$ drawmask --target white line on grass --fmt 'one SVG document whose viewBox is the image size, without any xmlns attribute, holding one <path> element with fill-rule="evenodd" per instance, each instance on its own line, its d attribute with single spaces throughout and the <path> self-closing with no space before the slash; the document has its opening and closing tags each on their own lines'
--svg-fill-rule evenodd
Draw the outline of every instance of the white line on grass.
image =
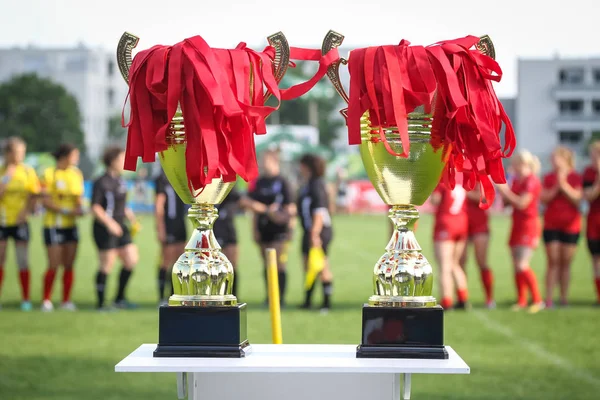
<svg viewBox="0 0 600 400">
<path fill-rule="evenodd" d="M 593 385 L 600 387 L 600 379 L 585 370 L 575 366 L 567 360 L 555 354 L 548 351 L 538 344 L 532 341 L 526 339 L 518 335 L 512 330 L 506 326 L 488 317 L 485 313 L 478 311 L 473 311 L 474 316 L 483 323 L 486 328 L 502 335 L 516 343 L 535 356 L 548 362 L 560 368 L 572 376 Z"/>
</svg>

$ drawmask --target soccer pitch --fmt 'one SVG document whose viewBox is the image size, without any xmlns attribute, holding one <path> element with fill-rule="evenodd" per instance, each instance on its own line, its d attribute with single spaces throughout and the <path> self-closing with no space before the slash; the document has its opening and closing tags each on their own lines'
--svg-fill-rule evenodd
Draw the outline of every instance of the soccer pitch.
<svg viewBox="0 0 600 400">
<path fill-rule="evenodd" d="M 31 263 L 33 312 L 23 313 L 18 308 L 20 296 L 12 246 L 9 252 L 1 298 L 0 323 L 0 400 L 176 399 L 175 374 L 116 374 L 113 366 L 141 343 L 156 343 L 158 323 L 156 277 L 158 251 L 153 220 L 142 216 L 143 230 L 135 240 L 140 247 L 141 260 L 133 276 L 127 297 L 141 306 L 138 310 L 103 313 L 94 312 L 94 275 L 97 268 L 96 253 L 92 245 L 90 219 L 80 222 L 81 244 L 76 266 L 74 300 L 80 310 L 75 313 L 60 311 L 45 314 L 39 311 L 42 277 L 46 264 L 39 217 L 32 221 Z M 479 276 L 471 253 L 468 266 L 469 286 L 473 307 L 470 312 L 453 311 L 445 315 L 445 342 L 456 350 L 471 367 L 471 375 L 417 375 L 413 376 L 413 398 L 433 400 L 452 399 L 595 399 L 600 391 L 600 308 L 591 306 L 595 300 L 590 262 L 583 239 L 573 266 L 570 307 L 549 310 L 533 315 L 508 310 L 514 299 L 513 273 L 507 244 L 509 218 L 496 216 L 492 220 L 492 243 L 489 260 L 495 274 L 497 310 L 485 311 Z M 294 309 L 302 300 L 303 277 L 301 270 L 298 236 L 290 250 L 287 308 L 282 311 L 283 343 L 331 343 L 358 344 L 361 330 L 361 306 L 371 293 L 372 268 L 387 242 L 388 226 L 384 216 L 337 216 L 334 220 L 335 236 L 331 250 L 331 263 L 335 275 L 332 311 L 327 315 Z M 241 217 L 237 220 L 241 261 L 239 267 L 240 299 L 249 304 L 248 328 L 250 343 L 271 343 L 269 312 L 263 305 L 265 291 L 259 254 L 251 239 L 248 218 Z M 423 215 L 419 225 L 417 236 L 429 260 L 434 263 L 431 241 L 432 217 Z M 545 267 L 542 247 L 537 250 L 532 266 L 542 287 Z M 119 268 L 118 264 L 109 278 L 109 298 L 113 299 Z M 59 274 L 55 283 L 54 296 L 55 305 L 60 301 L 61 281 Z M 321 295 L 319 286 L 314 303 L 319 305 Z"/>
</svg>

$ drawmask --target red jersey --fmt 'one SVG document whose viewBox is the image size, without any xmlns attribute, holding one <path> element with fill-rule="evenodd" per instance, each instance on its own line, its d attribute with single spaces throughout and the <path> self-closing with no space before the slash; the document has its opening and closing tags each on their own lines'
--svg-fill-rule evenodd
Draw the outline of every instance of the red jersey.
<svg viewBox="0 0 600 400">
<path fill-rule="evenodd" d="M 600 196 L 593 200 L 590 204 L 587 220 L 587 238 L 593 240 L 600 240 Z M 589 166 L 584 169 L 582 180 L 584 189 L 593 186 L 598 178 L 598 172 L 593 166 Z"/>
<path fill-rule="evenodd" d="M 509 246 L 517 246 L 536 247 L 539 240 L 540 232 L 539 210 L 541 187 L 540 180 L 534 175 L 530 175 L 524 178 L 515 178 L 512 183 L 511 190 L 517 195 L 521 196 L 528 193 L 533 197 L 527 208 L 520 210 L 514 207 L 512 215 L 512 226 Z"/>
<path fill-rule="evenodd" d="M 565 194 L 559 191 L 557 195 L 547 204 L 544 216 L 544 230 L 554 230 L 573 234 L 581 231 L 581 215 L 578 207 L 569 200 Z M 543 186 L 546 189 L 552 189 L 558 185 L 557 173 L 550 173 L 544 177 Z M 582 184 L 580 175 L 573 171 L 567 177 L 567 183 L 576 189 L 582 189 Z"/>
<path fill-rule="evenodd" d="M 468 233 L 470 237 L 482 233 L 489 233 L 488 214 L 487 210 L 481 209 L 479 206 L 479 200 L 474 200 L 467 198 L 467 204 L 468 226 Z"/>
<path fill-rule="evenodd" d="M 448 189 L 445 185 L 441 184 L 435 189 L 435 193 L 439 193 L 441 197 L 441 201 L 436 210 L 435 217 L 434 240 L 439 241 L 448 240 L 457 241 L 466 239 L 468 232 L 468 223 L 466 197 L 466 190 L 460 184 L 456 184 L 453 190 Z"/>
</svg>

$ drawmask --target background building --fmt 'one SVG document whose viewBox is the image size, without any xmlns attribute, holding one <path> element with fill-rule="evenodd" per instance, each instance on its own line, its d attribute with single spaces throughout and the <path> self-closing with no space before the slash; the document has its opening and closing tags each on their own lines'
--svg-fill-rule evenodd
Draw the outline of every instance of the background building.
<svg viewBox="0 0 600 400">
<path fill-rule="evenodd" d="M 47 78 L 64 86 L 68 92 L 77 99 L 82 117 L 82 127 L 85 137 L 88 154 L 91 159 L 97 159 L 107 141 L 108 125 L 109 118 L 120 115 L 127 91 L 127 87 L 118 70 L 114 52 L 88 48 L 83 46 L 73 48 L 57 49 L 38 48 L 34 47 L 20 48 L 0 49 L 0 81 L 10 80 L 13 76 L 28 73 L 35 73 L 41 77 Z"/>
<path fill-rule="evenodd" d="M 549 166 L 548 158 L 553 148 L 560 144 L 571 147 L 581 155 L 585 154 L 585 149 L 588 142 L 600 134 L 600 58 L 580 59 L 519 59 L 518 64 L 518 92 L 516 112 L 517 116 L 516 130 L 519 147 L 528 149 L 539 156 L 545 166 Z"/>
</svg>

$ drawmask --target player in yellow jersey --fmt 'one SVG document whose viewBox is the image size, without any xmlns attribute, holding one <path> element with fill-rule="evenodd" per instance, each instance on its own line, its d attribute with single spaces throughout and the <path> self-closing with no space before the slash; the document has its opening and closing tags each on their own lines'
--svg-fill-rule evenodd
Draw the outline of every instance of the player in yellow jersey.
<svg viewBox="0 0 600 400">
<path fill-rule="evenodd" d="M 27 219 L 33 209 L 36 197 L 40 191 L 40 185 L 35 172 L 32 168 L 23 164 L 26 151 L 26 143 L 18 137 L 7 138 L 4 150 L 4 163 L 0 169 L 0 284 L 1 286 L 8 239 L 11 238 L 15 241 L 16 255 L 23 300 L 21 306 L 22 311 L 28 311 L 32 308 L 29 298 L 29 287 L 30 283 L 28 253 L 29 229 Z"/>
<path fill-rule="evenodd" d="M 62 264 L 64 269 L 63 274 L 63 292 L 61 308 L 73 312 L 76 308 L 70 299 L 73 280 L 73 268 L 79 239 L 76 223 L 76 218 L 83 215 L 82 198 L 84 191 L 84 185 L 82 173 L 77 167 L 80 155 L 79 150 L 72 144 L 63 144 L 53 154 L 56 160 L 56 167 L 45 169 L 41 181 L 42 185 L 43 203 L 45 209 L 44 224 L 44 239 L 47 250 L 48 262 L 48 268 L 43 279 L 43 294 L 42 311 L 52 311 L 54 307 L 51 300 L 52 287 L 57 270 Z"/>
</svg>

